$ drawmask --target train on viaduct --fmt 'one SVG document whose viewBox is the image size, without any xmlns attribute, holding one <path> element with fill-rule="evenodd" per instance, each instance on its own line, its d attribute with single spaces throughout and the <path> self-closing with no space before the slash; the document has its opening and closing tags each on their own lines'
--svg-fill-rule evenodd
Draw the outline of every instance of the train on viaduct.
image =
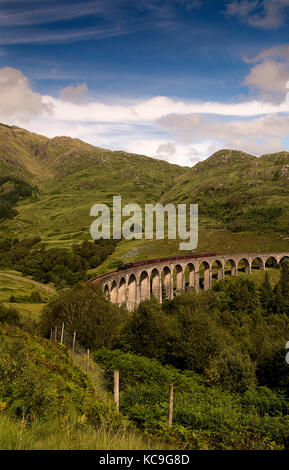
<svg viewBox="0 0 289 470">
<path fill-rule="evenodd" d="M 225 273 L 236 277 L 240 271 L 250 274 L 255 269 L 265 270 L 266 266 L 275 267 L 285 259 L 289 257 L 289 252 L 272 252 L 268 253 L 227 254 L 219 255 L 214 253 L 182 256 L 156 259 L 123 264 L 118 269 L 94 278 L 90 282 L 100 284 L 104 292 L 112 303 L 125 304 L 128 310 L 134 310 L 141 301 L 150 299 L 152 295 L 161 303 L 166 299 L 173 299 L 174 296 L 187 289 L 192 288 L 197 292 L 201 289 L 207 290 L 211 288 L 214 277 L 220 281 L 225 279 Z"/>
</svg>

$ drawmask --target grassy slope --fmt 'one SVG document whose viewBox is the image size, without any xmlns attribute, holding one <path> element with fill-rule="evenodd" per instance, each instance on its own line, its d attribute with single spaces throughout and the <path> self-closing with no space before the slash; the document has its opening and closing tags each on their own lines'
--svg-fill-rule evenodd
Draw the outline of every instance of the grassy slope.
<svg viewBox="0 0 289 470">
<path fill-rule="evenodd" d="M 101 370 L 95 366 L 92 371 L 98 376 L 88 378 L 70 359 L 63 346 L 52 344 L 46 340 L 34 336 L 23 330 L 0 325 L 0 373 L 4 383 L 3 387 L 0 386 L 0 450 L 67 449 L 161 449 L 166 447 L 161 441 L 145 438 L 127 419 L 115 413 L 111 394 L 104 388 Z"/>
<path fill-rule="evenodd" d="M 241 251 L 247 251 L 247 239 L 252 246 L 251 251 L 257 247 L 259 251 L 272 246 L 271 250 L 289 248 L 288 239 L 289 225 L 288 221 L 289 209 L 289 191 L 288 187 L 289 175 L 288 167 L 289 163 L 289 153 L 285 152 L 271 155 L 265 155 L 258 158 L 241 152 L 229 150 L 223 150 L 214 154 L 207 160 L 196 165 L 185 174 L 180 176 L 172 189 L 162 198 L 163 202 L 173 200 L 184 203 L 195 202 L 199 204 L 200 218 L 201 227 L 204 231 L 203 235 L 205 239 L 213 239 L 216 232 L 221 232 L 224 238 L 224 250 L 235 248 L 236 239 Z M 256 220 L 250 219 L 252 211 L 271 208 L 282 209 L 282 214 L 276 218 L 272 224 L 268 223 L 265 231 L 260 225 L 260 232 L 255 230 L 253 238 L 246 232 L 246 228 L 251 229 Z M 225 220 L 233 216 L 239 219 L 244 228 L 245 233 L 231 233 Z M 262 247 L 265 239 L 271 242 L 268 247 Z M 256 243 L 251 239 L 256 238 Z M 219 245 L 218 239 L 215 244 Z"/>
<path fill-rule="evenodd" d="M 162 204 L 171 203 L 199 203 L 199 243 L 195 251 L 201 253 L 206 252 L 229 253 L 283 251 L 289 251 L 289 191 L 288 187 L 289 175 L 286 168 L 289 164 L 289 153 L 284 152 L 272 155 L 265 155 L 258 158 L 238 151 L 224 150 L 213 155 L 207 160 L 198 164 L 178 177 L 176 183 L 162 195 L 161 200 Z M 178 241 L 165 240 L 151 241 L 141 240 L 139 241 L 123 242 L 117 246 L 115 252 L 94 272 L 102 273 L 115 267 L 120 260 L 128 261 L 175 254 L 179 255 L 187 252 L 179 252 Z M 250 226 L 246 231 L 246 221 L 252 224 L 251 210 L 273 208 L 282 209 L 282 214 L 272 221 L 265 229 L 261 225 L 258 231 L 258 225 L 253 230 Z M 243 231 L 230 231 L 225 218 L 235 213 L 244 225 Z"/>
<path fill-rule="evenodd" d="M 142 436 L 141 432 L 133 431 L 124 427 L 118 430 L 104 428 L 96 429 L 92 426 L 77 426 L 73 425 L 69 422 L 65 423 L 60 423 L 56 420 L 45 423 L 35 422 L 29 427 L 18 421 L 12 419 L 4 415 L 0 416 L 0 450 L 105 450 L 159 450 L 166 449 L 165 445 L 153 439 L 146 439 Z"/>
<path fill-rule="evenodd" d="M 92 205 L 98 202 L 112 204 L 112 195 L 122 195 L 123 202 L 157 202 L 165 191 L 174 184 L 175 178 L 184 172 L 183 168 L 144 156 L 128 154 L 124 152 L 115 152 L 96 148 L 78 140 L 64 137 L 49 139 L 13 127 L 10 131 L 5 128 L 5 133 L 0 134 L 0 140 L 11 142 L 12 163 L 6 164 L 6 173 L 14 174 L 16 170 L 23 176 L 33 180 L 40 188 L 40 199 L 37 201 L 26 199 L 17 205 L 18 215 L 14 220 L 7 220 L 1 224 L 1 236 L 16 235 L 20 238 L 27 236 L 40 235 L 49 245 L 65 247 L 70 246 L 72 242 L 89 238 L 89 228 L 92 220 L 89 214 Z M 25 165 L 25 169 L 17 167 L 19 161 Z M 0 159 L 3 165 L 4 157 L 0 155 Z M 34 169 L 31 162 L 35 162 Z"/>
<path fill-rule="evenodd" d="M 15 307 L 24 318 L 30 318 L 34 319 L 38 318 L 42 309 L 54 293 L 54 289 L 51 287 L 47 290 L 47 286 L 36 283 L 27 278 L 22 277 L 21 272 L 6 270 L 4 271 L 0 271 L 0 302 L 4 302 L 5 306 Z M 24 302 L 20 302 L 21 298 L 30 297 L 31 293 L 36 291 L 39 292 L 43 300 L 41 303 L 31 303 L 27 298 Z M 10 298 L 12 295 L 17 299 L 17 303 L 10 303 Z"/>
<path fill-rule="evenodd" d="M 89 238 L 89 228 L 92 220 L 89 214 L 91 206 L 98 201 L 111 204 L 113 195 L 121 194 L 124 202 L 152 203 L 156 202 L 199 203 L 199 242 L 196 252 L 217 252 L 221 253 L 276 250 L 281 251 L 289 249 L 289 205 L 288 172 L 289 154 L 285 152 L 258 158 L 238 151 L 225 150 L 218 152 L 205 161 L 190 169 L 183 168 L 143 156 L 100 149 L 75 139 L 60 137 L 49 139 L 15 127 L 0 126 L 0 170 L 9 174 L 16 174 L 40 186 L 40 200 L 23 199 L 17 206 L 18 216 L 0 223 L 0 236 L 15 236 L 22 237 L 40 235 L 49 246 L 70 247 L 72 243 Z M 94 272 L 101 273 L 113 268 L 120 261 L 128 261 L 175 254 L 180 256 L 178 241 L 154 240 L 122 241 L 114 253 Z M 250 210 L 268 208 L 282 208 L 282 214 L 275 219 L 271 226 L 257 230 L 246 230 L 246 220 L 250 218 Z M 243 230 L 231 232 L 225 217 L 235 212 L 243 224 Z"/>
<path fill-rule="evenodd" d="M 167 435 L 179 442 L 182 449 L 221 450 L 262 450 L 284 449 L 283 436 L 288 433 L 288 416 L 272 412 L 281 398 L 275 393 L 264 387 L 250 388 L 243 394 L 233 393 L 218 386 L 208 386 L 201 376 L 192 371 L 181 371 L 170 366 L 163 366 L 155 360 L 122 351 L 101 349 L 95 352 L 94 358 L 105 368 L 108 377 L 112 377 L 114 369 L 119 370 L 122 381 L 122 389 L 120 395 L 120 409 L 147 431 L 152 434 Z M 168 410 L 168 392 L 170 383 L 174 383 L 174 399 L 173 428 L 167 428 Z M 273 405 L 269 412 L 270 401 Z"/>
</svg>

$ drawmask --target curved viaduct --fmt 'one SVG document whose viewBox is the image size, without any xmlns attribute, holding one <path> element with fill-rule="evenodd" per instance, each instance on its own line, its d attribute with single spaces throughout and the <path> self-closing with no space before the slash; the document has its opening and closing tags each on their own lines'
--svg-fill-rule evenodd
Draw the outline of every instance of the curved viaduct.
<svg viewBox="0 0 289 470">
<path fill-rule="evenodd" d="M 211 288 L 213 278 L 220 280 L 225 279 L 225 273 L 236 277 L 240 271 L 251 274 L 252 269 L 259 269 L 264 271 L 266 266 L 275 267 L 286 258 L 289 258 L 289 252 L 272 252 L 270 253 L 257 253 L 226 255 L 205 255 L 199 258 L 192 256 L 192 258 L 184 257 L 175 258 L 171 261 L 159 259 L 140 266 L 133 266 L 126 269 L 121 269 L 98 277 L 92 280 L 93 283 L 100 283 L 112 303 L 125 304 L 128 309 L 132 310 L 142 301 L 150 299 L 153 294 L 160 303 L 166 299 L 172 299 L 174 296 L 188 288 L 194 288 L 198 293 L 200 289 L 207 290 Z"/>
</svg>

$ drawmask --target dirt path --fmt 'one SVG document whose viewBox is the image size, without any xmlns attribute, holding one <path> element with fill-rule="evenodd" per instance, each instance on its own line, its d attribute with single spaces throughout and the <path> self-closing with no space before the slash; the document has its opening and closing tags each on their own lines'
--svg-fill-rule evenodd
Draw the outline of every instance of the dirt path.
<svg viewBox="0 0 289 470">
<path fill-rule="evenodd" d="M 52 288 L 45 285 L 24 277 L 15 275 L 13 274 L 8 274 L 4 272 L 0 271 L 0 275 L 13 279 L 25 281 L 35 285 L 44 289 L 52 294 L 53 294 L 57 291 L 56 290 Z"/>
</svg>

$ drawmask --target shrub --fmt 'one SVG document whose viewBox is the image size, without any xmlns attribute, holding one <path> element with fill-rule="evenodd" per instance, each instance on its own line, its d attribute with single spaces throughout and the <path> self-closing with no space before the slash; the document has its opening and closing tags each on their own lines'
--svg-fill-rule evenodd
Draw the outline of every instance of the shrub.
<svg viewBox="0 0 289 470">
<path fill-rule="evenodd" d="M 77 331 L 77 338 L 85 347 L 93 349 L 104 347 L 112 348 L 117 346 L 120 342 L 127 316 L 126 310 L 115 304 L 110 303 L 102 294 L 99 288 L 92 284 L 80 284 L 72 288 L 61 291 L 44 309 L 40 319 L 40 329 L 42 333 L 48 337 L 51 329 L 54 329 L 55 325 L 61 326 L 64 321 L 65 328 L 71 335 Z"/>
<path fill-rule="evenodd" d="M 41 294 L 37 291 L 32 291 L 30 297 L 30 301 L 33 303 L 39 303 L 43 302 L 43 300 Z"/>
<path fill-rule="evenodd" d="M 166 347 L 169 334 L 166 316 L 160 304 L 154 299 L 150 301 L 141 302 L 137 309 L 133 314 L 131 319 L 127 326 L 126 337 L 126 342 L 129 348 L 136 353 L 144 355 L 151 358 L 155 358 L 163 361 L 166 355 Z"/>
<path fill-rule="evenodd" d="M 6 323 L 10 325 L 17 325 L 20 321 L 20 315 L 18 311 L 14 308 L 6 307 L 2 304 L 0 302 L 0 323 Z"/>
</svg>

